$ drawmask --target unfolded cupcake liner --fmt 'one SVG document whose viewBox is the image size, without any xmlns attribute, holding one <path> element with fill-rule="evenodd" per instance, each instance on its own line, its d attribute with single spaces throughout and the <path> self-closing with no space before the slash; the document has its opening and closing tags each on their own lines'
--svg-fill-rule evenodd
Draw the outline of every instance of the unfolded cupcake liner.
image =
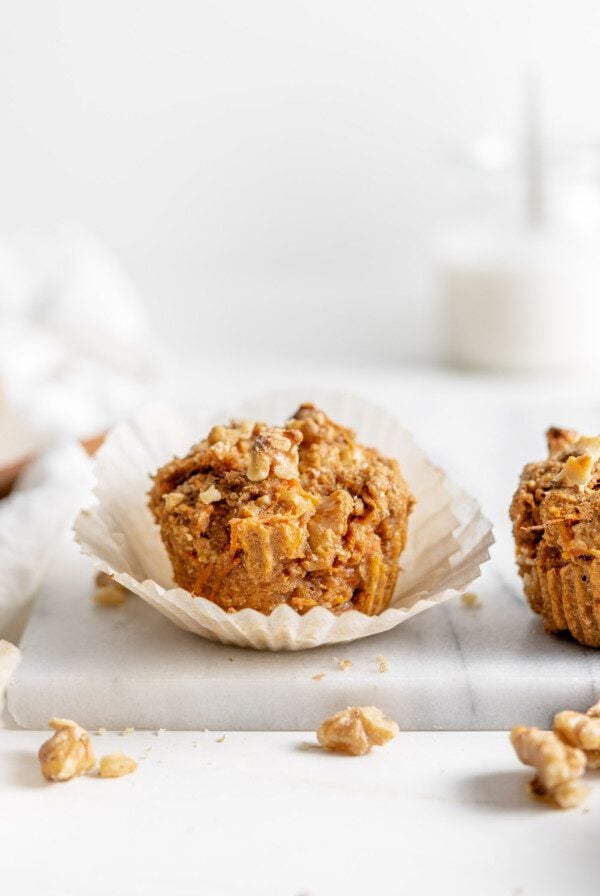
<svg viewBox="0 0 600 896">
<path fill-rule="evenodd" d="M 367 401 L 348 394 L 312 389 L 297 389 L 271 393 L 214 416 L 185 417 L 163 407 L 149 408 L 132 420 L 112 430 L 96 457 L 96 504 L 80 512 L 74 528 L 77 541 L 95 565 L 150 604 L 178 626 L 210 640 L 238 646 L 272 650 L 300 650 L 327 644 L 347 642 L 385 631 L 466 590 L 479 575 L 493 541 L 490 524 L 476 502 L 436 467 L 395 419 Z M 374 617 L 352 610 L 337 615 L 322 607 L 314 607 L 302 616 L 284 603 L 268 615 L 249 608 L 230 614 L 208 599 L 195 596 L 174 584 L 170 562 L 148 505 L 149 476 L 175 455 L 185 455 L 191 446 L 206 435 L 213 423 L 235 417 L 282 425 L 303 401 L 312 401 L 337 422 L 355 429 L 359 440 L 398 460 L 401 471 L 417 501 L 409 520 L 407 545 L 400 559 L 401 568 L 389 608 Z"/>
</svg>

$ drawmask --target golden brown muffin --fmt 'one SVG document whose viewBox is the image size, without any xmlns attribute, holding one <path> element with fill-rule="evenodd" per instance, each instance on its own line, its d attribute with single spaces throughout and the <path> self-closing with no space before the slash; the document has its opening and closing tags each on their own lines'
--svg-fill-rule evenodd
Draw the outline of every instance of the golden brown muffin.
<svg viewBox="0 0 600 896">
<path fill-rule="evenodd" d="M 207 439 L 192 447 L 186 458 L 176 458 L 156 472 L 149 502 L 170 558 L 176 584 L 231 611 L 249 607 L 267 613 L 284 602 L 302 614 L 318 604 L 337 613 L 353 608 L 371 616 L 381 612 L 390 602 L 398 571 L 398 560 L 406 542 L 408 517 L 414 500 L 395 460 L 387 459 L 376 450 L 358 445 L 352 431 L 336 424 L 311 404 L 303 404 L 282 429 L 248 421 L 213 427 Z"/>
<path fill-rule="evenodd" d="M 600 647 L 600 437 L 581 437 L 576 431 L 552 428 L 547 433 L 549 456 L 547 460 L 526 465 L 510 508 L 519 570 L 523 578 L 525 594 L 533 610 L 541 615 L 546 629 L 553 633 L 567 631 L 584 645 Z"/>
</svg>

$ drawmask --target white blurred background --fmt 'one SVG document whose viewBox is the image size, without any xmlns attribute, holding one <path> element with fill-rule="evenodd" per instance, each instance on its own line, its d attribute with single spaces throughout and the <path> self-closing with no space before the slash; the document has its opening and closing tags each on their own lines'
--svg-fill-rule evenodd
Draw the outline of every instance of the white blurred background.
<svg viewBox="0 0 600 896">
<path fill-rule="evenodd" d="M 41 0 L 0 3 L 0 237 L 82 231 L 97 236 L 134 280 L 161 342 L 183 353 L 257 351 L 270 357 L 327 357 L 395 363 L 436 357 L 435 287 L 431 261 L 432 236 L 442 216 L 447 153 L 485 133 L 518 133 L 522 71 L 534 68 L 542 77 L 546 133 L 589 140 L 599 137 L 600 6 L 596 0 L 504 0 L 426 0 L 422 2 L 330 0 L 312 2 L 223 0 L 194 2 Z"/>
</svg>

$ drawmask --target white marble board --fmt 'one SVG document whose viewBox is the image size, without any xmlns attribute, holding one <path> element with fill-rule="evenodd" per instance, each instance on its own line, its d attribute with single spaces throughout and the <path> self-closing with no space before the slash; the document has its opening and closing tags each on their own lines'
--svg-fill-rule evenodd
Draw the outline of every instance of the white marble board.
<svg viewBox="0 0 600 896">
<path fill-rule="evenodd" d="M 600 653 L 545 634 L 509 580 L 502 582 L 492 560 L 476 587 L 482 606 L 471 610 L 457 599 L 432 609 L 387 633 L 357 642 L 298 653 L 258 652 L 216 645 L 179 629 L 135 596 L 120 608 L 100 608 L 92 601 L 93 571 L 74 544 L 65 544 L 39 594 L 21 646 L 24 658 L 8 690 L 8 709 L 16 723 L 27 728 L 45 728 L 50 715 L 72 717 L 88 728 L 121 729 L 130 725 L 138 729 L 293 730 L 313 729 L 328 715 L 349 704 L 378 704 L 407 729 L 506 729 L 517 723 L 547 725 L 553 712 L 564 707 L 584 709 L 600 696 Z M 334 658 L 352 660 L 351 669 L 341 672 Z M 377 656 L 385 655 L 390 671 L 379 672 Z M 324 671 L 320 681 L 311 677 Z"/>
</svg>

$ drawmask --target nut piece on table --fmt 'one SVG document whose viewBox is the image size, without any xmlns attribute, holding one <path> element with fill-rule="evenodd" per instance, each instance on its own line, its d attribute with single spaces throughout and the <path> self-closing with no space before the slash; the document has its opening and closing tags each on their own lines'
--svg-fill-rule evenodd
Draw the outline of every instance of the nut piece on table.
<svg viewBox="0 0 600 896">
<path fill-rule="evenodd" d="M 600 718 L 592 713 L 596 707 L 592 707 L 586 714 L 568 710 L 559 713 L 554 717 L 553 728 L 555 734 L 565 743 L 571 746 L 577 747 L 585 752 L 587 769 L 600 769 Z"/>
<path fill-rule="evenodd" d="M 54 718 L 49 721 L 49 726 L 55 730 L 55 734 L 42 745 L 38 753 L 42 774 L 49 780 L 58 782 L 70 780 L 74 777 L 85 773 L 95 766 L 96 760 L 87 731 L 71 720 Z"/>
<path fill-rule="evenodd" d="M 96 590 L 94 594 L 94 600 L 98 605 L 108 607 L 114 607 L 121 606 L 126 600 L 130 593 L 126 588 L 114 580 L 107 573 L 101 572 L 96 577 Z"/>
<path fill-rule="evenodd" d="M 117 778 L 134 772 L 137 768 L 137 762 L 133 759 L 120 752 L 116 752 L 102 757 L 99 766 L 99 776 L 105 778 Z"/>
<path fill-rule="evenodd" d="M 373 706 L 364 707 L 348 707 L 325 721 L 317 731 L 317 738 L 321 746 L 329 750 L 346 753 L 353 755 L 362 755 L 370 751 L 372 746 L 383 744 L 398 734 L 399 728 L 396 722 L 386 717 L 382 710 Z"/>
<path fill-rule="evenodd" d="M 511 730 L 511 742 L 519 759 L 525 764 L 535 767 L 537 774 L 530 784 L 530 793 L 535 797 L 541 798 L 553 805 L 563 809 L 574 808 L 582 802 L 587 793 L 587 788 L 577 780 L 584 773 L 586 765 L 585 753 L 580 749 L 564 743 L 553 732 L 540 730 L 534 727 L 518 726 Z"/>
</svg>

